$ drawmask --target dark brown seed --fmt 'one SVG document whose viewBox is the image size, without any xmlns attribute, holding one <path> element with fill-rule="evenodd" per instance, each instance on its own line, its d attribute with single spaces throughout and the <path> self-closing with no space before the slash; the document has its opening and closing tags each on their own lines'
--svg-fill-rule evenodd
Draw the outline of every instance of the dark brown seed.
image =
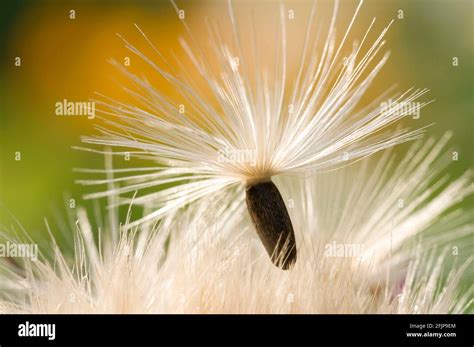
<svg viewBox="0 0 474 347">
<path fill-rule="evenodd" d="M 271 181 L 266 181 L 253 184 L 247 184 L 246 189 L 246 202 L 252 221 L 263 244 L 273 263 L 284 270 L 289 269 L 296 260 L 297 254 L 295 237 L 291 221 L 283 199 L 276 185 Z"/>
</svg>

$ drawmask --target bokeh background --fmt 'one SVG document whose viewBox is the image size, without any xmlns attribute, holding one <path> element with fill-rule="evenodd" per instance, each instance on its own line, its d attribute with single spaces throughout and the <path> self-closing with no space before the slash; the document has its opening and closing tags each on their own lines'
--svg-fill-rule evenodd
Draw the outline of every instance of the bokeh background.
<svg viewBox="0 0 474 347">
<path fill-rule="evenodd" d="M 81 195 L 92 191 L 73 182 L 83 177 L 80 173 L 74 172 L 72 168 L 102 168 L 105 162 L 100 155 L 76 150 L 71 147 L 81 145 L 80 136 L 94 133 L 94 121 L 83 117 L 59 117 L 55 115 L 55 103 L 62 100 L 83 101 L 90 99 L 95 91 L 119 99 L 124 96 L 120 84 L 125 80 L 108 61 L 112 58 L 120 62 L 129 55 L 133 68 L 147 75 L 147 68 L 127 51 L 116 32 L 143 48 L 143 40 L 134 28 L 134 23 L 138 24 L 163 52 L 178 52 L 178 37 L 183 34 L 183 28 L 169 1 L 104 1 L 8 0 L 2 2 L 0 14 L 1 47 L 0 52 L 0 224 L 10 226 L 14 216 L 33 237 L 45 234 L 44 217 L 60 225 L 69 198 L 74 198 L 78 204 L 90 207 L 95 203 L 81 200 Z M 377 16 L 376 29 L 378 33 L 392 18 L 396 20 L 387 37 L 387 45 L 393 54 L 366 97 L 373 97 L 395 83 L 403 90 L 413 86 L 432 89 L 428 99 L 436 99 L 435 103 L 422 110 L 422 118 L 414 124 L 408 119 L 405 124 L 416 127 L 434 123 L 427 135 L 439 136 L 448 130 L 453 130 L 452 148 L 459 152 L 460 160 L 450 166 L 450 175 L 455 176 L 474 165 L 473 144 L 473 45 L 474 39 L 473 2 L 469 0 L 370 0 L 365 2 L 355 26 L 355 32 L 363 33 L 372 18 Z M 187 18 L 196 28 L 211 11 L 222 17 L 227 15 L 225 1 L 178 1 L 178 5 L 186 10 Z M 350 16 L 358 1 L 346 0 L 342 2 L 342 16 Z M 115 159 L 114 166 L 131 166 L 135 163 Z M 472 213 L 472 201 L 466 201 L 463 206 Z M 15 66 L 15 57 L 21 57 L 21 66 Z M 15 161 L 15 152 L 21 152 L 21 161 Z M 459 66 L 453 66 L 453 57 L 458 57 Z M 106 201 L 98 201 L 98 208 L 104 208 Z M 401 146 L 395 150 L 403 153 L 407 147 Z M 75 20 L 69 17 L 72 8 L 75 12 Z M 399 10 L 403 11 L 403 19 L 398 19 Z M 348 21 L 340 21 L 344 26 Z"/>
</svg>

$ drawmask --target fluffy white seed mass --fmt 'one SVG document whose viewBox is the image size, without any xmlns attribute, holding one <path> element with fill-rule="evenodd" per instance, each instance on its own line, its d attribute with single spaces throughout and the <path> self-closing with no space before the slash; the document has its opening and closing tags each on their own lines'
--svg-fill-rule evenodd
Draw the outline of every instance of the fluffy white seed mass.
<svg viewBox="0 0 474 347">
<path fill-rule="evenodd" d="M 253 13 L 229 2 L 225 18 L 202 18 L 207 27 L 207 34 L 199 38 L 183 19 L 186 36 L 181 39 L 184 58 L 174 57 L 173 62 L 137 27 L 154 55 L 149 56 L 123 38 L 125 45 L 134 55 L 148 64 L 159 78 L 177 94 L 172 97 L 150 82 L 150 76 L 144 77 L 139 73 L 115 63 L 131 82 L 126 88 L 133 103 L 103 97 L 98 103 L 105 125 L 98 128 L 100 135 L 83 138 L 86 143 L 99 146 L 97 152 L 105 146 L 114 147 L 117 155 L 129 154 L 137 158 L 149 160 L 152 167 L 137 169 L 135 173 L 118 179 L 121 185 L 87 196 L 95 198 L 120 194 L 119 204 L 129 204 L 131 193 L 138 191 L 134 204 L 152 204 L 156 207 L 151 213 L 133 222 L 131 226 L 158 219 L 176 208 L 219 191 L 229 190 L 246 183 L 256 182 L 280 175 L 304 175 L 309 172 L 330 170 L 387 148 L 420 137 L 424 129 L 412 131 L 402 128 L 395 131 L 387 129 L 410 113 L 406 107 L 383 108 L 382 103 L 390 98 L 396 106 L 418 102 L 420 108 L 427 104 L 418 100 L 428 90 L 414 88 L 398 93 L 389 88 L 378 97 L 368 102 L 362 100 L 390 54 L 384 50 L 385 36 L 390 25 L 376 30 L 375 19 L 367 25 L 365 35 L 352 39 L 351 32 L 362 4 L 357 4 L 352 18 L 345 22 L 338 18 L 339 4 L 337 0 L 329 12 L 315 3 L 290 23 L 285 6 L 273 3 L 259 4 Z M 290 26 L 305 27 L 302 41 L 288 34 Z M 108 180 L 83 180 L 82 184 L 105 184 Z"/>
<path fill-rule="evenodd" d="M 0 311 L 7 313 L 243 313 L 459 313 L 472 309 L 473 288 L 460 287 L 469 265 L 473 247 L 461 240 L 474 234 L 474 222 L 471 215 L 464 213 L 458 204 L 474 192 L 471 172 L 449 181 L 443 174 L 450 161 L 444 148 L 449 135 L 438 141 L 416 142 L 402 160 L 387 153 L 367 159 L 333 173 L 321 174 L 301 180 L 282 178 L 279 182 L 294 225 L 299 251 L 299 260 L 290 271 L 281 271 L 272 264 L 257 238 L 243 204 L 244 194 L 240 188 L 215 194 L 165 216 L 159 223 L 144 223 L 137 227 L 120 227 L 115 218 L 116 210 L 109 210 L 110 224 L 105 230 L 93 233 L 87 213 L 78 208 L 73 255 L 53 244 L 46 254 L 54 254 L 53 260 L 2 262 L 2 271 Z M 455 254 L 452 247 L 459 247 Z"/>
<path fill-rule="evenodd" d="M 288 34 L 290 24 L 285 6 L 267 2 L 258 8 L 275 21 L 256 21 L 257 13 L 243 13 L 229 3 L 226 20 L 207 19 L 207 37 L 203 40 L 183 21 L 187 36 L 180 41 L 185 57 L 177 55 L 172 63 L 137 26 L 155 56 L 148 56 L 124 39 L 127 48 L 151 67 L 176 93 L 172 97 L 138 74 L 115 63 L 129 79 L 128 95 L 135 101 L 129 103 L 108 98 L 98 102 L 104 123 L 98 136 L 84 138 L 91 151 L 128 155 L 150 162 L 148 167 L 114 169 L 109 154 L 105 169 L 86 169 L 85 173 L 105 175 L 102 179 L 84 179 L 81 184 L 104 186 L 103 191 L 88 195 L 92 198 L 108 197 L 109 206 L 105 228 L 93 230 L 92 211 L 75 210 L 75 231 L 61 230 L 62 234 L 73 235 L 72 249 L 52 243 L 36 261 L 29 258 L 0 258 L 0 312 L 7 313 L 460 313 L 472 311 L 473 286 L 466 284 L 470 269 L 474 228 L 473 215 L 462 210 L 460 203 L 474 193 L 472 171 L 453 179 L 446 174 L 451 161 L 445 150 L 449 133 L 437 141 L 415 142 L 402 159 L 382 150 L 420 137 L 424 130 L 390 129 L 409 113 L 407 108 L 383 107 L 385 100 L 404 106 L 417 101 L 427 91 L 413 88 L 398 94 L 389 89 L 368 103 L 364 97 L 389 56 L 383 49 L 389 25 L 375 34 L 375 19 L 358 40 L 352 40 L 352 32 L 362 1 L 344 27 L 339 21 L 337 0 L 329 15 L 313 5 L 297 23 L 306 27 L 301 41 Z M 272 178 L 280 189 L 296 236 L 298 260 L 288 272 L 277 269 L 272 263 L 258 239 L 245 206 L 245 185 Z M 118 206 L 125 204 L 131 206 L 125 219 L 118 216 Z M 132 206 L 144 206 L 143 216 L 132 215 Z"/>
</svg>

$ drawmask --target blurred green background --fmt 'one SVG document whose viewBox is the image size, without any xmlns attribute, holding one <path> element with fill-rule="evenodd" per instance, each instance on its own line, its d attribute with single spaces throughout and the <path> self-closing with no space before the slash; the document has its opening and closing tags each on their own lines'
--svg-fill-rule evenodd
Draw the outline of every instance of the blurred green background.
<svg viewBox="0 0 474 347">
<path fill-rule="evenodd" d="M 107 61 L 110 57 L 120 61 L 129 54 L 115 34 L 120 33 L 134 42 L 141 40 L 132 24 L 137 23 L 163 51 L 177 50 L 179 37 L 183 30 L 170 3 L 166 1 L 55 1 L 51 0 L 17 1 L 3 1 L 0 13 L 1 48 L 0 53 L 0 151 L 0 224 L 9 226 L 14 215 L 31 235 L 45 234 L 43 217 L 52 218 L 66 209 L 65 197 L 75 198 L 78 205 L 92 206 L 92 202 L 82 202 L 81 195 L 94 190 L 73 183 L 77 179 L 84 178 L 83 174 L 73 172 L 72 168 L 103 168 L 103 159 L 100 155 L 74 150 L 71 146 L 80 146 L 80 136 L 94 133 L 93 127 L 94 121 L 83 117 L 59 117 L 55 115 L 55 103 L 64 99 L 75 101 L 89 100 L 95 90 L 112 97 L 121 97 L 123 93 L 117 83 L 124 80 Z M 396 21 L 387 36 L 387 47 L 392 53 L 391 58 L 378 77 L 367 98 L 380 94 L 385 89 L 396 83 L 401 91 L 413 86 L 431 89 L 428 99 L 436 99 L 435 103 L 422 110 L 420 120 L 405 120 L 406 124 L 416 127 L 435 122 L 427 134 L 439 136 L 449 129 L 454 132 L 451 146 L 460 153 L 460 160 L 450 166 L 453 177 L 474 165 L 473 142 L 473 1 L 469 0 L 372 0 L 365 3 L 354 28 L 362 34 L 373 16 L 377 16 L 376 29 L 378 33 L 393 17 Z M 220 7 L 223 17 L 227 14 L 224 2 L 180 1 L 181 5 L 192 15 L 190 20 L 199 22 L 206 15 L 208 7 Z M 343 12 L 352 13 L 358 1 L 342 1 Z M 133 161 L 114 160 L 117 166 L 133 166 Z M 77 17 L 71 21 L 68 13 L 73 8 Z M 453 57 L 459 57 L 459 67 L 452 66 Z M 15 57 L 21 57 L 21 67 L 15 66 Z M 15 161 L 15 152 L 21 152 L 21 161 Z M 403 11 L 403 19 L 397 19 L 399 9 Z M 136 69 L 140 69 L 140 62 L 133 60 Z M 407 146 L 400 146 L 397 151 L 405 151 Z"/>
</svg>

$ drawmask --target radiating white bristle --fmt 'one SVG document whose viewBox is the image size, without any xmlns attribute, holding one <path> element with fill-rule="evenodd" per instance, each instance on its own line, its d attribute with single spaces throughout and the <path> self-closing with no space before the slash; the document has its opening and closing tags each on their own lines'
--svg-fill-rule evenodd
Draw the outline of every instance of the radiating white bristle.
<svg viewBox="0 0 474 347">
<path fill-rule="evenodd" d="M 220 192 L 202 199 L 185 209 L 172 211 L 158 223 L 142 223 L 139 227 L 117 229 L 118 222 L 113 222 L 100 234 L 101 245 L 94 241 L 85 211 L 79 209 L 74 262 L 67 258 L 67 251 L 54 246 L 55 262 L 26 260 L 21 272 L 7 264 L 1 268 L 9 270 L 2 275 L 0 308 L 1 312 L 66 313 L 389 313 L 463 313 L 472 303 L 473 287 L 463 292 L 459 282 L 466 278 L 473 245 L 462 246 L 461 238 L 474 233 L 473 215 L 463 215 L 458 203 L 473 194 L 472 173 L 467 173 L 455 180 L 447 181 L 441 175 L 447 164 L 444 148 L 448 135 L 438 141 L 416 142 L 397 165 L 394 157 L 385 152 L 382 158 L 372 157 L 333 173 L 309 177 L 304 181 L 286 178 L 278 178 L 293 221 L 298 247 L 298 260 L 291 271 L 286 272 L 274 267 L 254 232 L 243 203 L 244 189 Z M 338 255 L 337 246 L 360 245 L 356 253 Z M 396 204 L 401 196 L 405 200 L 402 208 Z M 458 255 L 452 252 L 453 244 L 459 247 Z M 112 208 L 109 212 L 114 220 L 115 212 Z"/>
<path fill-rule="evenodd" d="M 376 21 L 370 23 L 365 34 L 358 43 L 350 44 L 349 34 L 362 4 L 358 5 L 352 18 L 341 34 L 337 33 L 339 4 L 336 0 L 328 25 L 323 21 L 325 14 L 313 4 L 306 19 L 299 18 L 298 25 L 306 25 L 305 40 L 294 48 L 287 35 L 287 18 L 284 5 L 266 4 L 265 14 L 276 18 L 272 31 L 275 36 L 270 38 L 262 36 L 268 29 L 268 22 L 255 22 L 255 16 L 242 13 L 241 18 L 229 1 L 227 22 L 231 35 L 224 35 L 223 25 L 209 19 L 207 39 L 199 40 L 184 20 L 187 37 L 180 40 L 188 62 L 176 61 L 177 71 L 171 68 L 155 44 L 138 29 L 157 56 L 148 57 L 124 38 L 125 46 L 144 61 L 180 95 L 173 99 L 146 80 L 117 63 L 114 64 L 130 79 L 129 93 L 136 102 L 128 104 L 105 97 L 100 101 L 105 125 L 99 128 L 100 135 L 83 138 L 87 144 L 112 146 L 116 154 L 127 153 L 160 165 L 145 173 L 137 168 L 136 174 L 114 179 L 122 184 L 113 190 L 88 194 L 89 199 L 120 194 L 125 196 L 119 203 L 130 204 L 127 194 L 136 191 L 143 192 L 134 200 L 135 204 L 153 203 L 158 209 L 130 225 L 158 219 L 174 209 L 219 191 L 231 188 L 243 182 L 259 180 L 279 175 L 299 175 L 312 171 L 328 170 L 387 148 L 420 137 L 424 129 L 387 131 L 388 127 L 407 116 L 408 111 L 395 108 L 386 110 L 380 104 L 389 98 L 400 104 L 416 103 L 428 90 L 412 88 L 402 93 L 387 92 L 371 102 L 362 104 L 363 96 L 388 58 L 388 53 L 383 53 L 384 37 L 392 22 L 384 28 L 372 43 L 368 40 Z M 249 154 L 246 160 L 219 160 L 221 152 Z M 85 184 L 103 184 L 111 181 L 87 179 L 79 181 Z M 299 60 L 290 62 L 289 55 L 299 51 Z M 252 18 L 249 25 L 241 25 L 246 17 Z M 271 52 L 261 50 L 270 41 Z M 177 184 L 172 188 L 160 189 L 166 184 Z M 145 192 L 149 188 L 156 188 L 156 192 Z M 187 105 L 183 115 L 180 105 Z M 419 102 L 421 108 L 430 102 Z M 236 56 L 240 62 L 235 65 Z"/>
</svg>

